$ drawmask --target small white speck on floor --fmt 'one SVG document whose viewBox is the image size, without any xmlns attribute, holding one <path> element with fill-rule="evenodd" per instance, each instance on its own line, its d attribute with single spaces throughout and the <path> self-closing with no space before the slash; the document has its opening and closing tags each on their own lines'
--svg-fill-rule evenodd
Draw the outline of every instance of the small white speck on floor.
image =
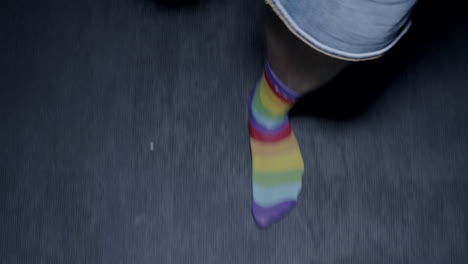
<svg viewBox="0 0 468 264">
<path fill-rule="evenodd" d="M 138 215 L 134 217 L 134 225 L 138 225 L 142 224 L 145 220 L 146 219 L 145 215 Z"/>
<path fill-rule="evenodd" d="M 152 142 L 150 142 L 150 151 L 154 151 L 154 143 Z"/>
</svg>

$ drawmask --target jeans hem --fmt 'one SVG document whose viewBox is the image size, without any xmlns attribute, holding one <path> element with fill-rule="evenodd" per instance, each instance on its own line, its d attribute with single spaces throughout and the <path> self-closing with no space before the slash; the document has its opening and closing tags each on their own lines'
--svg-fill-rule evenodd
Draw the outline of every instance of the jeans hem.
<svg viewBox="0 0 468 264">
<path fill-rule="evenodd" d="M 265 0 L 268 5 L 272 7 L 273 10 L 283 22 L 286 26 L 293 34 L 304 42 L 309 46 L 317 51 L 322 53 L 326 55 L 337 59 L 351 61 L 362 61 L 375 59 L 380 57 L 395 45 L 408 30 L 411 25 L 411 19 L 406 24 L 400 31 L 396 38 L 389 43 L 388 45 L 381 49 L 376 51 L 361 53 L 354 53 L 336 49 L 331 47 L 325 43 L 319 41 L 309 34 L 300 28 L 278 0 Z"/>
</svg>

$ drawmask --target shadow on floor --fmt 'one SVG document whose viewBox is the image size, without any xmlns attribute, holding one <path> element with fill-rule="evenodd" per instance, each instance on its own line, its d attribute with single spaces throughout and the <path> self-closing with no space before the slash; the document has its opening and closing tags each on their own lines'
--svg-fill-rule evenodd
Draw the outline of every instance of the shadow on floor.
<svg viewBox="0 0 468 264">
<path fill-rule="evenodd" d="M 408 61 L 416 60 L 429 52 L 427 43 L 437 41 L 443 43 L 446 39 L 447 31 L 461 31 L 464 24 L 453 21 L 463 17 L 453 5 L 437 6 L 435 2 L 431 0 L 418 3 L 413 12 L 413 23 L 412 27 L 405 37 L 389 52 L 380 59 L 353 64 L 332 81 L 317 91 L 310 93 L 291 110 L 291 115 L 302 116 L 310 115 L 316 117 L 339 121 L 353 120 L 366 111 L 388 86 L 389 81 L 402 74 Z M 437 21 L 432 19 L 436 11 L 438 16 Z"/>
</svg>

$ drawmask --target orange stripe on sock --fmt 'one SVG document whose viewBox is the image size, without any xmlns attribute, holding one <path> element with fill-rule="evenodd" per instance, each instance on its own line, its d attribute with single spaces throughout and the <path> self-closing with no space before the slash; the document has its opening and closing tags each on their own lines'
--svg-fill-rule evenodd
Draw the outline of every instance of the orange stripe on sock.
<svg viewBox="0 0 468 264">
<path fill-rule="evenodd" d="M 264 70 L 263 74 L 264 78 L 266 81 L 269 87 L 276 96 L 280 99 L 286 103 L 291 104 L 292 102 L 285 98 L 279 93 L 275 90 L 274 85 L 270 79 L 269 80 L 268 76 Z"/>
<path fill-rule="evenodd" d="M 267 83 L 265 82 L 264 78 L 261 79 L 259 90 L 260 88 L 259 94 L 262 105 L 271 113 L 276 116 L 279 116 L 287 113 L 287 111 L 291 108 L 292 104 L 288 102 L 284 101 L 274 93 Z"/>
</svg>

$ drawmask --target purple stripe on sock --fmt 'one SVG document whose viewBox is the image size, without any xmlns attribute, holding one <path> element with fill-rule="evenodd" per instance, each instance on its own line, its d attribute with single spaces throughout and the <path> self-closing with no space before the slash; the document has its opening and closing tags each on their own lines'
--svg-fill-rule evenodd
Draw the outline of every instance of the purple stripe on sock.
<svg viewBox="0 0 468 264">
<path fill-rule="evenodd" d="M 296 204 L 296 201 L 286 201 L 269 208 L 265 208 L 260 206 L 253 201 L 252 206 L 252 213 L 254 217 L 255 222 L 261 227 L 267 227 L 275 221 L 282 217 L 289 212 L 292 207 Z"/>
<path fill-rule="evenodd" d="M 265 58 L 264 68 L 266 74 L 270 80 L 274 85 L 274 89 L 279 93 L 285 97 L 288 101 L 296 101 L 303 96 L 299 93 L 286 86 L 272 70 L 269 64 L 269 62 L 267 58 Z"/>
</svg>

